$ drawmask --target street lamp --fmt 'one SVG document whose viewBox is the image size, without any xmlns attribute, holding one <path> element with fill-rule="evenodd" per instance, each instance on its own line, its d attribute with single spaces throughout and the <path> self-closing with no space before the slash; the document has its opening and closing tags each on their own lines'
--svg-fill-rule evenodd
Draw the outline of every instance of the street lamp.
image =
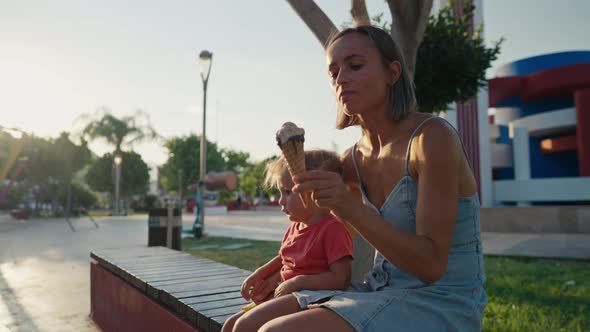
<svg viewBox="0 0 590 332">
<path fill-rule="evenodd" d="M 195 224 L 194 232 L 196 237 L 199 238 L 203 235 L 204 221 L 204 185 L 206 170 L 206 159 L 207 155 L 206 136 L 206 111 L 207 89 L 208 80 L 212 65 L 212 53 L 204 49 L 199 55 L 199 61 L 200 73 L 203 84 L 203 109 L 202 132 L 200 140 L 200 182 L 199 192 L 200 208 Z"/>
<path fill-rule="evenodd" d="M 114 157 L 115 169 L 115 198 L 114 211 L 114 215 L 120 215 L 120 185 L 121 169 L 122 157 L 119 153 Z"/>
</svg>

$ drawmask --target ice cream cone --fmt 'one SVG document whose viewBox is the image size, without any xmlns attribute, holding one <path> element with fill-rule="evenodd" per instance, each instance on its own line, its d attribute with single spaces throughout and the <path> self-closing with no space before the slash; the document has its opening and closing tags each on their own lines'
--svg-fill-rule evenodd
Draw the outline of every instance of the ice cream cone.
<svg viewBox="0 0 590 332">
<path fill-rule="evenodd" d="M 281 149 L 285 158 L 287 162 L 288 167 L 291 177 L 306 171 L 305 162 L 305 156 L 303 147 L 304 143 L 303 141 L 290 140 L 285 144 L 281 145 Z M 298 193 L 304 207 L 307 207 L 307 195 L 304 193 Z"/>
<path fill-rule="evenodd" d="M 305 163 L 304 144 L 304 136 L 305 132 L 303 128 L 299 128 L 293 122 L 285 122 L 277 132 L 276 137 L 277 142 L 287 162 L 288 169 L 292 177 L 306 171 Z M 304 206 L 307 207 L 307 193 L 299 193 L 299 196 Z"/>
</svg>

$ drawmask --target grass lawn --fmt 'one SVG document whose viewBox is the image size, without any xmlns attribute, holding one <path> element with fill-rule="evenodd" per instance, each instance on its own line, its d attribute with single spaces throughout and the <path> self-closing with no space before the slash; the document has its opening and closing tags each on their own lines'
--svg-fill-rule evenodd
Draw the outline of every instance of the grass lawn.
<svg viewBox="0 0 590 332">
<path fill-rule="evenodd" d="M 485 287 L 489 303 L 485 313 L 484 326 L 485 331 L 590 331 L 590 261 L 552 260 L 525 258 L 514 258 L 486 256 L 485 261 L 487 280 Z"/>
<path fill-rule="evenodd" d="M 89 215 L 93 217 L 110 217 L 112 212 L 111 211 L 97 210 L 95 211 L 89 211 Z M 147 215 L 147 212 L 139 212 L 129 211 L 128 214 L 128 216 L 139 215 Z"/>
<path fill-rule="evenodd" d="M 512 257 L 485 256 L 485 263 L 487 282 L 485 286 L 489 301 L 484 320 L 484 331 L 590 331 L 590 261 L 553 260 Z M 198 240 L 191 238 L 183 238 L 183 250 L 193 254 L 252 271 L 276 255 L 280 246 L 280 242 L 225 238 L 218 237 Z M 236 244 L 249 245 L 237 250 L 227 250 L 222 247 Z"/>
<path fill-rule="evenodd" d="M 92 211 L 92 210 L 88 212 L 89 215 L 93 217 L 105 217 L 110 216 L 111 212 L 111 211 L 98 210 L 94 211 Z"/>
<path fill-rule="evenodd" d="M 198 240 L 191 238 L 184 238 L 182 241 L 182 250 L 194 255 L 210 259 L 247 270 L 253 271 L 277 255 L 280 247 L 280 242 L 272 241 L 260 241 L 245 239 L 240 239 L 217 237 L 212 238 L 205 238 Z M 223 250 L 222 247 L 231 244 L 249 244 L 251 245 L 237 250 Z M 203 247 L 201 250 L 199 247 Z"/>
</svg>

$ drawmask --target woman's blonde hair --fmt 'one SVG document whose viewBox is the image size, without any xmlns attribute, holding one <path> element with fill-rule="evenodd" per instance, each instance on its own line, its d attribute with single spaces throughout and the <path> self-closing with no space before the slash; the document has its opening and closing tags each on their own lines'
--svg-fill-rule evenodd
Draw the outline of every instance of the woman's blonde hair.
<svg viewBox="0 0 590 332">
<path fill-rule="evenodd" d="M 416 101 L 413 82 L 407 69 L 407 64 L 399 47 L 388 33 L 381 29 L 376 27 L 365 25 L 346 29 L 338 33 L 331 38 L 327 44 L 326 49 L 339 39 L 344 36 L 354 33 L 359 33 L 368 37 L 381 56 L 383 63 L 387 68 L 392 61 L 400 62 L 401 74 L 397 82 L 392 85 L 389 95 L 390 113 L 393 120 L 400 120 L 406 117 L 416 106 Z M 342 129 L 359 124 L 357 117 L 348 115 L 339 106 L 336 123 L 337 129 Z"/>
<path fill-rule="evenodd" d="M 305 163 L 307 171 L 314 170 L 321 170 L 335 172 L 339 174 L 343 174 L 343 167 L 342 162 L 338 155 L 332 152 L 320 149 L 316 150 L 305 151 Z M 265 168 L 265 173 L 264 186 L 267 188 L 280 188 L 281 178 L 283 172 L 287 171 L 287 162 L 283 155 L 279 158 L 269 162 Z"/>
</svg>

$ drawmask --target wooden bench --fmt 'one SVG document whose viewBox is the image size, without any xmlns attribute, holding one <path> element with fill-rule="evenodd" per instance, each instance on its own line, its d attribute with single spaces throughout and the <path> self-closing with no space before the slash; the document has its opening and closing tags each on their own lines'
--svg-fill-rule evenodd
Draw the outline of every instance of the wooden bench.
<svg viewBox="0 0 590 332">
<path fill-rule="evenodd" d="M 91 317 L 103 331 L 220 331 L 223 322 L 247 303 L 239 292 L 242 282 L 251 272 L 234 267 L 163 247 L 134 247 L 91 251 Z"/>
</svg>

